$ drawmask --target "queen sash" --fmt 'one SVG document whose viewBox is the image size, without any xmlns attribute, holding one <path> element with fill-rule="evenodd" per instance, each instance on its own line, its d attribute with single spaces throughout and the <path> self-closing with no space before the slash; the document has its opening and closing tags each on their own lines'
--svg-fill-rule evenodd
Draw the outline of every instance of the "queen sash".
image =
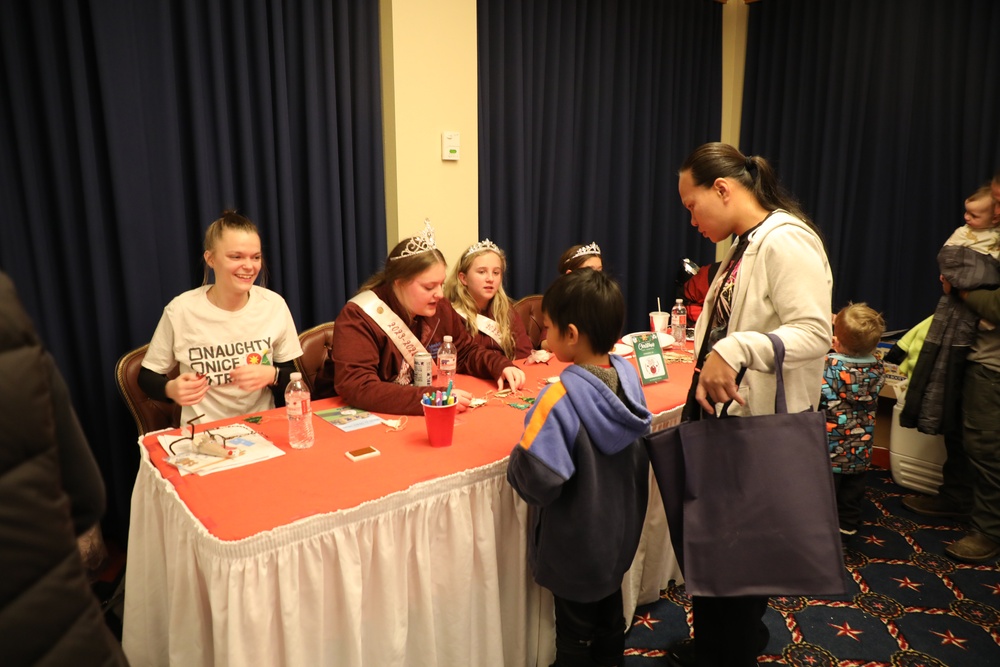
<svg viewBox="0 0 1000 667">
<path fill-rule="evenodd" d="M 476 320 L 476 325 L 478 330 L 490 337 L 502 348 L 503 332 L 499 324 L 494 320 L 482 314 L 478 314 Z M 466 315 L 460 311 L 456 309 L 456 312 L 464 319 L 468 319 Z"/>
<path fill-rule="evenodd" d="M 403 320 L 371 290 L 364 290 L 353 297 L 349 300 L 360 307 L 364 313 L 384 331 L 400 352 L 409 367 L 413 368 L 413 359 L 416 354 L 427 351 Z"/>
</svg>

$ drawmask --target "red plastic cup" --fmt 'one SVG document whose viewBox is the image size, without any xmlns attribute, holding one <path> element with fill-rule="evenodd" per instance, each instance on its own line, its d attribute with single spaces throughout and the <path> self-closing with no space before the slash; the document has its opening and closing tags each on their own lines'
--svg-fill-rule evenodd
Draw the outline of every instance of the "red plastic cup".
<svg viewBox="0 0 1000 667">
<path fill-rule="evenodd" d="M 422 405 L 428 436 L 431 446 L 438 447 L 451 446 L 453 438 L 454 425 L 458 407 L 457 401 L 451 405 L 443 406 Z"/>
</svg>

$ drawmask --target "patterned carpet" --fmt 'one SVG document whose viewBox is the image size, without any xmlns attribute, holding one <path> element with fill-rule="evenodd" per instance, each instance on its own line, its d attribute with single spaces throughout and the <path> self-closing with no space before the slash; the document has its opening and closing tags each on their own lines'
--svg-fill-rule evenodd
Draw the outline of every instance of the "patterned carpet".
<svg viewBox="0 0 1000 667">
<path fill-rule="evenodd" d="M 964 535 L 966 526 L 951 519 L 933 519 L 914 515 L 902 507 L 901 498 L 913 493 L 894 484 L 888 472 L 874 469 L 869 475 L 861 527 L 845 552 L 845 561 L 854 585 L 851 595 L 842 599 L 772 598 L 765 619 L 772 637 L 758 664 L 779 664 L 800 667 L 884 667 L 977 667 L 1000 666 L 1000 569 L 996 562 L 977 566 L 958 563 L 944 556 L 944 546 Z M 682 586 L 670 586 L 657 602 L 638 608 L 626 642 L 625 667 L 649 667 L 667 664 L 663 649 L 674 641 L 690 636 L 690 602 Z"/>
</svg>

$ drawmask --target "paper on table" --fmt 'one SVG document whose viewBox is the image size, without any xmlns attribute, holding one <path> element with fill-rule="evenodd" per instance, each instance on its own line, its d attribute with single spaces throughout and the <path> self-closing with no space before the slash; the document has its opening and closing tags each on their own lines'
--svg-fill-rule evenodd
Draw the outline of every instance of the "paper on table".
<svg viewBox="0 0 1000 667">
<path fill-rule="evenodd" d="M 367 427 L 378 425 L 384 423 L 381 418 L 366 411 L 360 409 L 348 407 L 340 407 L 317 411 L 315 414 L 326 421 L 336 426 L 342 430 L 348 432 Z"/>
<path fill-rule="evenodd" d="M 202 432 L 220 436 L 225 439 L 225 446 L 237 451 L 232 457 L 224 458 L 193 452 L 191 439 L 173 435 L 160 435 L 157 440 L 168 455 L 167 462 L 177 467 L 182 475 L 193 474 L 203 475 L 244 466 L 284 455 L 286 453 L 246 424 L 232 424 L 225 426 L 208 429 Z M 173 443 L 174 454 L 170 452 Z"/>
</svg>

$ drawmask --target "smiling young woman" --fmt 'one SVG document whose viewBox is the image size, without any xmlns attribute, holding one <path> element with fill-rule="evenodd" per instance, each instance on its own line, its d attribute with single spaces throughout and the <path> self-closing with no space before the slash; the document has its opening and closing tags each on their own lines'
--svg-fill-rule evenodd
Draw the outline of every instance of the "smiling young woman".
<svg viewBox="0 0 1000 667">
<path fill-rule="evenodd" d="M 182 424 L 200 414 L 206 421 L 273 408 L 282 401 L 282 391 L 294 369 L 293 362 L 302 352 L 291 313 L 281 296 L 255 283 L 264 269 L 260 238 L 256 226 L 246 217 L 230 210 L 225 212 L 207 228 L 204 246 L 205 275 L 202 286 L 179 295 L 167 305 L 151 341 L 140 370 L 139 384 L 147 394 L 156 399 L 173 401 L 182 406 Z M 167 374 L 177 366 L 181 368 L 177 378 L 168 381 Z M 214 283 L 207 281 L 214 273 Z"/>
</svg>

